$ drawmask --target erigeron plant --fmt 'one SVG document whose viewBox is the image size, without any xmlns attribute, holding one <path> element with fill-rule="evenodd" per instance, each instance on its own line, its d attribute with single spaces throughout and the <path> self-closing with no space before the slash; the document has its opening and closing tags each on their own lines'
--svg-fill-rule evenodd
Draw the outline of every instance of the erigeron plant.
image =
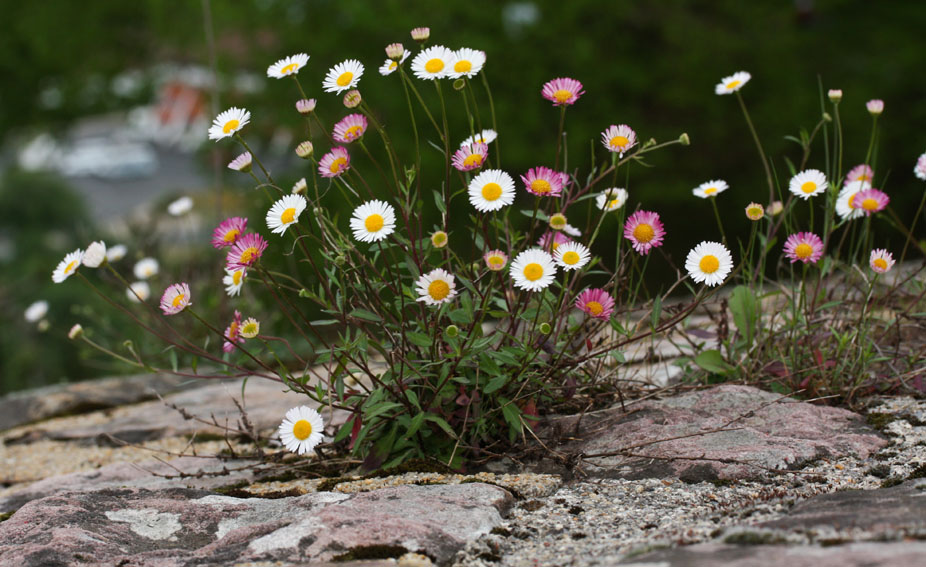
<svg viewBox="0 0 926 567">
<path fill-rule="evenodd" d="M 578 80 L 560 77 L 544 84 L 539 93 L 558 111 L 558 132 L 543 163 L 515 176 L 504 168 L 498 148 L 504 137 L 497 124 L 482 51 L 431 46 L 426 28 L 416 28 L 417 53 L 392 43 L 378 73 L 401 84 L 408 103 L 408 125 L 415 142 L 414 154 L 401 155 L 370 103 L 377 89 L 358 90 L 366 67 L 350 58 L 327 70 L 321 90 L 339 96 L 349 112 L 329 128 L 318 112 L 336 98 L 310 99 L 299 79 L 310 58 L 300 53 L 270 65 L 267 77 L 292 80 L 300 96 L 294 105 L 309 127 L 324 131 L 326 152 L 317 151 L 313 140 L 300 143 L 294 151 L 312 165 L 291 190 L 280 187 L 243 136 L 252 115 L 245 109 L 231 108 L 215 117 L 208 138 L 238 142 L 244 151 L 227 166 L 250 176 L 266 199 L 264 223 L 237 216 L 222 221 L 213 232 L 211 246 L 226 253 L 222 283 L 236 310 L 227 325 L 197 311 L 194 288 L 181 281 L 163 291 L 157 323 L 139 316 L 149 292 L 128 281 L 95 249 L 92 263 L 81 249 L 69 254 L 53 273 L 56 283 L 76 274 L 96 290 L 78 266 L 107 268 L 141 307 L 109 300 L 177 352 L 228 367 L 231 374 L 269 378 L 306 395 L 317 409 L 348 411 L 348 421 L 328 434 L 330 443 L 364 459 L 367 468 L 390 467 L 412 458 L 434 458 L 453 467 L 502 452 L 513 442 L 532 438 L 535 419 L 580 393 L 613 386 L 627 344 L 662 334 L 684 320 L 714 290 L 737 273 L 742 282 L 731 296 L 738 334 L 722 339 L 721 349 L 698 353 L 693 362 L 709 372 L 729 375 L 777 337 L 761 324 L 765 266 L 784 219 L 786 257 L 805 266 L 818 262 L 833 231 L 859 212 L 867 219 L 861 247 L 868 245 L 868 217 L 886 206 L 886 195 L 866 185 L 854 186 L 852 197 L 836 193 L 826 174 L 810 169 L 794 175 L 791 193 L 805 201 L 827 194 L 823 241 L 811 231 L 797 231 L 799 201 L 774 204 L 782 196 L 750 122 L 769 183 L 769 209 L 752 202 L 745 213 L 756 222 L 737 268 L 715 199 L 730 186 L 720 179 L 701 184 L 693 194 L 711 201 L 722 240 L 693 243 L 683 266 L 693 285 L 683 275 L 652 297 L 643 282 L 650 257 L 659 253 L 668 234 L 658 214 L 617 184 L 618 176 L 651 152 L 676 144 L 689 145 L 688 135 L 663 143 L 641 140 L 627 124 L 602 125 L 601 146 L 586 175 L 566 168 L 568 154 L 563 143 L 568 109 L 587 95 Z M 278 432 L 285 447 L 302 455 L 323 441 L 321 416 L 310 407 L 290 409 Z M 264 328 L 240 292 L 247 285 L 273 301 L 291 327 L 287 331 Z M 222 342 L 219 349 L 196 345 L 170 324 L 178 316 L 190 316 Z M 793 324 L 814 311 L 803 284 L 789 293 Z M 735 95 L 746 112 L 739 90 L 751 79 L 743 72 L 723 79 L 714 92 Z M 443 155 L 443 169 L 427 172 L 420 163 L 427 142 Z M 90 340 L 82 329 L 71 334 L 126 361 L 149 368 L 153 365 L 133 350 L 129 359 Z M 272 246 L 297 260 L 287 271 L 266 261 L 265 252 Z M 872 251 L 871 268 L 880 274 L 894 264 L 889 252 Z M 668 296 L 685 284 L 695 297 L 670 307 Z M 451 113 L 465 116 L 466 132 L 452 132 L 447 124 Z M 433 88 L 439 105 L 429 105 L 421 91 Z M 353 210 L 348 220 L 332 212 L 346 204 Z M 841 164 L 828 164 L 829 179 L 837 179 Z M 835 223 L 841 205 L 851 212 Z M 428 228 L 423 219 L 432 214 L 438 221 Z M 642 302 L 649 312 L 642 320 L 637 310 Z"/>
</svg>

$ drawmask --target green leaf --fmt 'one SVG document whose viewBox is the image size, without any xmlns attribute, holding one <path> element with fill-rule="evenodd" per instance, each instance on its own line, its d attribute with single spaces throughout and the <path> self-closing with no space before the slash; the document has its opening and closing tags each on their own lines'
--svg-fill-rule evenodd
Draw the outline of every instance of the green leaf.
<svg viewBox="0 0 926 567">
<path fill-rule="evenodd" d="M 310 325 L 316 327 L 332 325 L 339 323 L 339 321 L 335 319 L 325 319 L 323 320 L 317 320 L 308 322 Z"/>
<path fill-rule="evenodd" d="M 371 311 L 360 308 L 352 310 L 349 316 L 373 322 L 381 322 L 382 318 L 377 314 Z"/>
<path fill-rule="evenodd" d="M 495 392 L 500 389 L 508 382 L 509 376 L 505 375 L 498 375 L 491 379 L 488 383 L 483 390 L 483 393 L 487 395 Z"/>
<path fill-rule="evenodd" d="M 466 324 L 472 323 L 472 312 L 464 309 L 458 309 L 451 311 L 448 315 L 450 319 L 453 323 Z"/>
<path fill-rule="evenodd" d="M 405 390 L 405 394 L 408 399 L 416 408 L 420 409 L 419 399 L 417 395 L 413 389 L 410 388 Z"/>
<path fill-rule="evenodd" d="M 713 349 L 704 351 L 697 355 L 694 360 L 695 364 L 706 371 L 717 374 L 725 374 L 729 372 L 733 369 L 729 364 L 724 361 L 721 352 Z"/>
<path fill-rule="evenodd" d="M 446 205 L 442 196 L 437 190 L 433 190 L 433 192 L 435 203 L 438 209 L 442 213 L 447 213 Z"/>
<path fill-rule="evenodd" d="M 437 425 L 453 438 L 456 440 L 457 436 L 450 425 L 443 419 L 438 416 L 428 413 L 430 414 L 425 414 L 425 419 L 434 423 Z"/>
<path fill-rule="evenodd" d="M 406 338 L 413 344 L 420 347 L 428 347 L 432 345 L 434 341 L 429 335 L 420 332 L 412 331 L 407 331 L 405 334 Z"/>
<path fill-rule="evenodd" d="M 661 296 L 657 295 L 655 298 L 651 318 L 651 324 L 653 329 L 657 329 L 661 314 Z"/>
<path fill-rule="evenodd" d="M 405 437 L 413 437 L 419 430 L 424 421 L 426 414 L 424 413 L 418 413 L 415 417 L 411 419 L 411 422 L 406 432 Z"/>
<path fill-rule="evenodd" d="M 733 316 L 734 322 L 737 328 L 745 337 L 747 346 L 752 344 L 755 333 L 758 316 L 758 302 L 752 290 L 743 285 L 738 285 L 732 291 L 729 302 L 729 306 Z"/>
</svg>

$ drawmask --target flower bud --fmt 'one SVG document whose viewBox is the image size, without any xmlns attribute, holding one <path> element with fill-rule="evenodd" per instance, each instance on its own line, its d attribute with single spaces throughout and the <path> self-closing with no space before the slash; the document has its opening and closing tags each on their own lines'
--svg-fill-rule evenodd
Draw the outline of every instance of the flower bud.
<svg viewBox="0 0 926 567">
<path fill-rule="evenodd" d="M 539 329 L 542 334 L 549 334 L 552 332 L 552 328 L 550 324 L 546 322 L 544 322 L 540 324 Z"/>
<path fill-rule="evenodd" d="M 302 99 L 296 102 L 296 108 L 299 113 L 305 115 L 312 113 L 315 109 L 317 103 L 316 99 Z"/>
<path fill-rule="evenodd" d="M 549 219 L 549 225 L 552 229 L 557 230 L 563 230 L 567 225 L 567 219 L 565 215 L 561 213 L 556 213 L 551 215 Z"/>
<path fill-rule="evenodd" d="M 305 178 L 300 178 L 294 185 L 290 193 L 294 194 L 305 195 L 307 192 L 307 183 Z"/>
<path fill-rule="evenodd" d="M 399 61 L 403 56 L 405 52 L 405 49 L 402 43 L 393 43 L 388 45 L 385 49 L 387 57 L 392 60 Z"/>
<path fill-rule="evenodd" d="M 448 234 L 444 231 L 435 231 L 431 236 L 431 241 L 432 245 L 436 248 L 442 248 L 446 246 L 448 242 Z"/>
<path fill-rule="evenodd" d="M 311 141 L 302 141 L 296 148 L 295 152 L 300 158 L 307 159 L 313 155 L 314 151 L 314 147 Z"/>
<path fill-rule="evenodd" d="M 679 138 L 678 140 L 681 145 L 685 146 L 689 146 L 690 144 L 690 139 L 688 134 L 686 133 L 682 133 Z"/>
<path fill-rule="evenodd" d="M 343 266 L 347 263 L 346 257 L 342 254 L 343 255 L 338 255 L 335 259 L 335 265 L 339 266 Z"/>
<path fill-rule="evenodd" d="M 80 324 L 74 324 L 68 333 L 68 339 L 75 340 L 82 337 L 84 331 Z"/>
<path fill-rule="evenodd" d="M 343 98 L 343 102 L 344 106 L 351 109 L 355 108 L 360 105 L 362 99 L 361 95 L 359 91 L 354 89 L 347 92 Z"/>
<path fill-rule="evenodd" d="M 883 100 L 878 99 L 874 99 L 866 102 L 866 107 L 869 112 L 872 116 L 877 116 L 882 113 L 884 108 L 884 104 Z"/>
<path fill-rule="evenodd" d="M 37 323 L 37 330 L 40 332 L 47 332 L 50 327 L 50 323 L 47 319 L 43 319 Z"/>
<path fill-rule="evenodd" d="M 780 214 L 783 210 L 783 205 L 781 201 L 774 201 L 769 205 L 768 212 L 773 216 Z"/>
<path fill-rule="evenodd" d="M 459 334 L 459 328 L 455 325 L 452 324 L 447 327 L 445 331 L 447 336 L 453 338 L 453 337 L 457 337 Z"/>
<path fill-rule="evenodd" d="M 751 202 L 745 209 L 745 213 L 748 219 L 755 221 L 761 220 L 764 216 L 765 213 L 764 208 L 760 203 Z"/>
<path fill-rule="evenodd" d="M 833 118 L 832 117 L 829 113 L 825 112 L 822 115 L 822 119 L 826 122 L 832 122 Z"/>
<path fill-rule="evenodd" d="M 411 37 L 416 41 L 420 43 L 424 43 L 429 39 L 430 33 L 430 29 L 427 27 L 418 27 L 411 30 Z"/>
<path fill-rule="evenodd" d="M 841 89 L 830 89 L 828 92 L 828 96 L 831 102 L 836 103 L 840 102 L 842 98 L 843 94 Z"/>
</svg>

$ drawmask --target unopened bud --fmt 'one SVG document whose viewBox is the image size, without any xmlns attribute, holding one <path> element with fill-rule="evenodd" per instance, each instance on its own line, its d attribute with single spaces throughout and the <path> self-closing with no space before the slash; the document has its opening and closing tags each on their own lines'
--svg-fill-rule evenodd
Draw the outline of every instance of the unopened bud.
<svg viewBox="0 0 926 567">
<path fill-rule="evenodd" d="M 688 134 L 686 133 L 682 133 L 678 139 L 680 144 L 684 146 L 689 146 L 690 144 L 690 139 Z"/>
<path fill-rule="evenodd" d="M 760 203 L 751 202 L 745 209 L 745 213 L 748 219 L 755 221 L 761 220 L 764 216 L 765 213 L 764 208 Z"/>
<path fill-rule="evenodd" d="M 411 30 L 411 37 L 416 41 L 420 43 L 426 42 L 429 38 L 430 34 L 430 29 L 427 27 L 418 27 Z"/>
<path fill-rule="evenodd" d="M 435 231 L 431 236 L 431 241 L 432 245 L 436 248 L 442 248 L 446 246 L 448 242 L 448 234 L 444 231 Z"/>
<path fill-rule="evenodd" d="M 314 151 L 314 147 L 311 141 L 302 141 L 296 148 L 296 153 L 300 158 L 307 159 L 313 155 Z"/>
<path fill-rule="evenodd" d="M 455 325 L 452 324 L 447 327 L 445 331 L 447 336 L 452 338 L 458 336 L 459 334 L 459 328 Z"/>
<path fill-rule="evenodd" d="M 561 213 L 556 213 L 551 215 L 549 219 L 549 224 L 552 229 L 557 230 L 563 230 L 567 225 L 567 219 L 565 215 Z"/>
<path fill-rule="evenodd" d="M 360 105 L 362 99 L 359 90 L 354 89 L 347 92 L 344 97 L 343 102 L 344 106 L 351 109 L 355 108 Z"/>
<path fill-rule="evenodd" d="M 877 116 L 882 113 L 884 108 L 884 104 L 883 100 L 878 99 L 874 99 L 866 102 L 866 107 L 869 112 L 872 116 Z"/>
<path fill-rule="evenodd" d="M 335 259 L 335 263 L 337 266 L 341 266 L 345 265 L 347 261 L 345 256 L 343 255 L 338 255 Z"/>
<path fill-rule="evenodd" d="M 830 89 L 828 92 L 828 96 L 831 102 L 838 103 L 842 98 L 843 94 L 841 89 Z"/>
<path fill-rule="evenodd" d="M 74 324 L 68 333 L 68 338 L 72 340 L 76 340 L 82 336 L 84 331 L 80 324 Z"/>
<path fill-rule="evenodd" d="M 773 216 L 780 214 L 783 210 L 783 205 L 781 201 L 773 201 L 768 208 L 768 212 Z"/>
<path fill-rule="evenodd" d="M 552 332 L 552 328 L 550 324 L 546 322 L 544 322 L 540 324 L 539 329 L 542 334 L 549 334 Z"/>
<path fill-rule="evenodd" d="M 387 57 L 392 60 L 399 61 L 403 56 L 405 52 L 405 49 L 402 43 L 393 43 L 388 45 L 385 49 Z"/>
<path fill-rule="evenodd" d="M 822 116 L 822 119 L 826 122 L 832 122 L 832 117 L 829 113 L 825 112 L 824 112 Z"/>
<path fill-rule="evenodd" d="M 296 108 L 299 113 L 305 115 L 309 114 L 315 110 L 316 106 L 316 99 L 302 99 L 296 102 Z"/>
<path fill-rule="evenodd" d="M 291 191 L 292 194 L 305 195 L 307 192 L 307 183 L 305 178 L 300 178 L 294 185 Z"/>
</svg>

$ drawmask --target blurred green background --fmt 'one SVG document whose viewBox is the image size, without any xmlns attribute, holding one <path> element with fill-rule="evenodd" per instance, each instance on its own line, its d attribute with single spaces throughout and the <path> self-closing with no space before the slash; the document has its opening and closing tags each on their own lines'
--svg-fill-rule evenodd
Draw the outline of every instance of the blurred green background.
<svg viewBox="0 0 926 567">
<path fill-rule="evenodd" d="M 600 159 L 599 133 L 610 124 L 628 123 L 645 139 L 670 140 L 687 131 L 693 144 L 656 153 L 648 160 L 655 168 L 631 167 L 629 204 L 659 211 L 669 231 L 666 252 L 678 261 L 695 241 L 718 237 L 709 205 L 692 197 L 690 189 L 714 177 L 728 180 L 732 189 L 717 199 L 729 234 L 745 234 L 749 228 L 742 209 L 750 200 L 767 201 L 762 167 L 735 99 L 712 94 L 719 78 L 743 69 L 754 76 L 742 92 L 778 176 L 785 184 L 789 175 L 784 157 L 799 161 L 799 147 L 783 138 L 814 127 L 821 114 L 820 89 L 841 88 L 847 168 L 864 160 L 871 123 L 864 102 L 875 97 L 885 100 L 875 182 L 892 196 L 892 206 L 908 225 L 925 186 L 911 174 L 917 156 L 926 149 L 923 56 L 926 51 L 926 8 L 919 2 L 842 0 L 601 2 L 537 0 L 452 3 L 338 0 L 207 2 L 95 0 L 91 2 L 1 2 L 3 18 L 0 36 L 0 133 L 4 135 L 0 184 L 0 314 L 0 392 L 128 370 L 67 341 L 66 332 L 77 321 L 117 340 L 145 341 L 73 279 L 52 286 L 49 274 L 66 252 L 97 238 L 133 238 L 128 261 L 160 252 L 164 244 L 136 223 L 118 223 L 98 213 L 102 202 L 82 203 L 95 186 L 51 172 L 20 172 L 16 154 L 39 133 L 63 139 L 88 117 L 125 113 L 159 96 L 153 69 L 168 65 L 198 69 L 208 75 L 213 44 L 218 88 L 204 87 L 207 119 L 230 105 L 246 106 L 254 117 L 247 133 L 284 187 L 307 173 L 306 164 L 292 158 L 292 146 L 309 135 L 325 150 L 319 132 L 308 134 L 292 107 L 297 95 L 290 81 L 266 79 L 265 68 L 279 58 L 304 50 L 313 57 L 299 78 L 330 124 L 345 113 L 339 97 L 321 92 L 321 81 L 327 68 L 346 58 L 358 58 L 367 66 L 360 88 L 404 152 L 412 148 L 404 97 L 396 77 L 380 77 L 376 70 L 385 58 L 383 46 L 397 40 L 412 48 L 409 29 L 422 25 L 431 27 L 431 44 L 481 49 L 487 53 L 486 73 L 495 99 L 504 169 L 517 175 L 536 165 L 552 165 L 558 112 L 538 95 L 544 81 L 565 75 L 583 81 L 587 93 L 568 113 L 570 167 L 587 173 L 591 139 Z M 131 178 L 116 184 L 118 191 L 156 200 L 161 209 L 171 195 L 198 194 L 197 206 L 207 207 L 202 225 L 179 238 L 182 252 L 162 257 L 164 280 L 152 283 L 153 297 L 180 275 L 195 272 L 191 260 L 209 252 L 205 237 L 222 211 L 233 214 L 260 201 L 235 203 L 235 192 L 247 179 L 223 168 L 237 148 L 207 141 L 203 127 L 201 147 L 177 150 L 192 161 L 195 175 L 163 183 L 160 194 L 147 196 Z M 51 302 L 45 331 L 22 317 L 27 305 L 39 299 Z M 808 166 L 824 169 L 822 146 L 818 144 Z M 897 232 L 885 230 L 879 247 L 900 243 Z M 175 167 L 167 164 L 152 175 L 163 180 Z M 220 294 L 205 303 L 230 310 Z M 455 141 L 465 137 L 461 120 L 456 121 Z M 222 200 L 207 199 L 221 188 Z M 460 112 L 458 98 L 447 101 Z M 436 152 L 424 164 L 436 163 Z"/>
</svg>

